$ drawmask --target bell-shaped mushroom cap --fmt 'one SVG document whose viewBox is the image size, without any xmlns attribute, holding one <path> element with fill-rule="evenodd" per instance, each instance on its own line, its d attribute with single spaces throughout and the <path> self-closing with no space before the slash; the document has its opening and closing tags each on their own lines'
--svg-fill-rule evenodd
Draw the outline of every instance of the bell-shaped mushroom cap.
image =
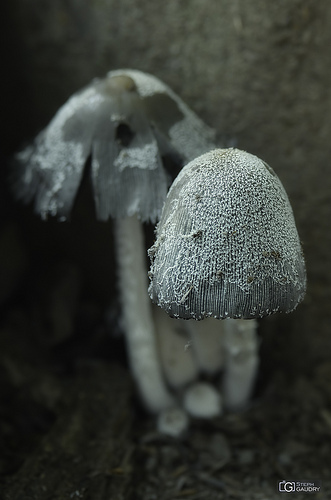
<svg viewBox="0 0 331 500">
<path fill-rule="evenodd" d="M 143 220 L 155 221 L 159 216 L 169 186 L 172 179 L 166 170 L 164 158 L 171 158 L 178 171 L 185 160 L 189 160 L 213 147 L 214 132 L 197 117 L 169 87 L 153 76 L 134 70 L 117 70 L 109 73 L 106 78 L 93 81 L 88 87 L 72 96 L 60 109 L 46 129 L 39 134 L 32 145 L 17 155 L 18 171 L 14 188 L 17 196 L 27 202 L 35 198 L 35 210 L 45 218 L 50 214 L 65 218 L 71 211 L 87 160 L 91 157 L 91 173 L 97 217 L 103 221 L 111 217 L 122 217 L 136 214 Z"/>
<path fill-rule="evenodd" d="M 173 317 L 201 319 L 206 317 L 225 318 L 257 318 L 277 312 L 291 312 L 303 298 L 306 286 L 305 264 L 292 210 L 286 193 L 280 181 L 272 169 L 260 159 L 246 152 L 235 149 L 218 149 L 198 157 L 183 168 L 170 188 L 156 232 L 156 242 L 149 251 L 152 263 L 150 275 L 151 282 L 149 290 L 152 300 Z"/>
</svg>

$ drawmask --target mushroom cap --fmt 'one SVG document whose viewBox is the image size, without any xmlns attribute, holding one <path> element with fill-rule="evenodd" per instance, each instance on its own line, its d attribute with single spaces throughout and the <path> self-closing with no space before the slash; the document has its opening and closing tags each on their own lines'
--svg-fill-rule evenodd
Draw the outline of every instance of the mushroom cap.
<svg viewBox="0 0 331 500">
<path fill-rule="evenodd" d="M 103 220 L 113 217 L 124 217 L 136 214 L 144 221 L 148 220 L 155 221 L 159 216 L 167 191 L 172 179 L 165 167 L 169 159 L 174 163 L 177 173 L 184 161 L 189 160 L 213 147 L 214 132 L 197 117 L 169 87 L 153 76 L 134 70 L 116 70 L 107 74 L 106 78 L 94 80 L 89 86 L 73 95 L 60 109 L 50 123 L 36 138 L 34 143 L 16 156 L 17 169 L 14 190 L 17 196 L 27 202 L 35 198 L 35 211 L 45 218 L 50 214 L 65 219 L 71 211 L 87 161 L 91 157 L 91 174 L 97 218 Z"/>
<path fill-rule="evenodd" d="M 193 318 L 199 320 L 206 317 L 225 318 L 256 318 L 279 312 L 291 312 L 303 298 L 306 287 L 306 275 L 304 259 L 291 207 L 286 192 L 274 171 L 264 162 L 255 156 L 237 149 L 216 149 L 197 158 L 185 166 L 174 181 L 168 193 L 156 232 L 156 242 L 148 252 L 151 258 L 150 285 L 149 290 L 152 300 L 173 317 L 186 319 Z"/>
</svg>

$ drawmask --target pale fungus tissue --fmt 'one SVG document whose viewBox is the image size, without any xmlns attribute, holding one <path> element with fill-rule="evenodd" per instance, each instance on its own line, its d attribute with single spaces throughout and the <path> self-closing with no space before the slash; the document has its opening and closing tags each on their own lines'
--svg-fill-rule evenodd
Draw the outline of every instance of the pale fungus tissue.
<svg viewBox="0 0 331 500">
<path fill-rule="evenodd" d="M 208 382 L 199 380 L 202 374 L 213 375 L 218 373 L 222 365 L 224 346 L 224 340 L 220 334 L 219 324 L 216 325 L 210 322 L 199 329 L 185 320 L 177 321 L 170 317 L 161 309 L 154 306 L 153 313 L 158 342 L 161 363 L 164 374 L 168 383 L 180 399 L 181 405 L 191 417 L 209 419 L 221 414 L 222 410 L 222 399 L 218 389 Z M 167 430 L 161 426 L 161 420 L 159 420 L 159 429 Z"/>
<path fill-rule="evenodd" d="M 214 132 L 197 117 L 169 87 L 153 76 L 136 70 L 127 69 L 112 71 L 103 79 L 96 79 L 84 89 L 73 95 L 60 109 L 50 123 L 36 138 L 34 143 L 16 156 L 17 172 L 14 188 L 17 196 L 26 202 L 34 201 L 35 210 L 45 220 L 49 215 L 64 220 L 69 216 L 85 169 L 90 161 L 90 175 L 98 220 L 115 219 L 114 227 L 119 271 L 119 285 L 127 347 L 131 368 L 144 404 L 148 410 L 157 414 L 165 410 L 173 411 L 177 404 L 173 395 L 165 383 L 158 356 L 151 305 L 147 290 L 148 285 L 144 238 L 142 230 L 142 222 L 155 222 L 159 217 L 172 177 L 167 168 L 169 164 L 178 172 L 183 163 L 214 147 Z M 183 413 L 182 425 L 177 411 L 175 421 L 178 428 L 185 427 L 186 417 Z"/>
<path fill-rule="evenodd" d="M 149 292 L 151 299 L 172 317 L 199 320 L 210 318 L 224 319 L 235 318 L 237 322 L 225 321 L 223 329 L 226 349 L 224 391 L 225 404 L 232 409 L 240 408 L 246 401 L 252 385 L 257 365 L 256 349 L 255 319 L 278 312 L 291 312 L 304 297 L 306 286 L 305 264 L 292 210 L 286 192 L 274 171 L 262 160 L 246 152 L 230 148 L 210 151 L 187 164 L 180 172 L 169 190 L 156 231 L 156 240 L 149 252 L 151 263 Z"/>
</svg>

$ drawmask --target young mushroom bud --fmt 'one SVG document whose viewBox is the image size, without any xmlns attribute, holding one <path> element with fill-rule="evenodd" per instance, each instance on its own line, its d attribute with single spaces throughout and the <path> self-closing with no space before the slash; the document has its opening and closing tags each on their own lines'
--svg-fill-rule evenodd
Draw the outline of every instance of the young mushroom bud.
<svg viewBox="0 0 331 500">
<path fill-rule="evenodd" d="M 207 317 L 252 319 L 280 312 L 291 312 L 304 297 L 306 286 L 305 264 L 292 210 L 286 192 L 274 171 L 262 160 L 246 152 L 231 148 L 213 150 L 193 160 L 182 169 L 169 190 L 156 233 L 157 240 L 149 252 L 152 262 L 150 276 L 151 281 L 149 290 L 152 300 L 173 317 L 199 320 Z"/>
</svg>

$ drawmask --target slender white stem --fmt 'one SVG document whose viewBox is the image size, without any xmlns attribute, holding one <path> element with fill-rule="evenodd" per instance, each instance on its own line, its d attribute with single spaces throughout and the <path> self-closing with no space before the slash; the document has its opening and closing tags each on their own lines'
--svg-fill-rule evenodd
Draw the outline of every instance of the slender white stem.
<svg viewBox="0 0 331 500">
<path fill-rule="evenodd" d="M 248 401 L 252 391 L 256 376 L 258 367 L 258 351 L 257 320 L 228 319 L 230 320 L 224 320 L 224 332 L 225 368 L 222 383 L 223 389 L 222 391 L 225 407 L 229 410 L 235 411 L 244 408 Z"/>
<path fill-rule="evenodd" d="M 190 320 L 185 322 L 188 331 L 192 342 L 192 349 L 194 353 L 197 365 L 202 372 L 212 375 L 223 369 L 224 357 L 224 350 L 223 346 L 224 340 L 224 332 L 223 321 L 212 318 L 208 318 L 201 321 Z"/>
<path fill-rule="evenodd" d="M 161 364 L 166 380 L 174 389 L 178 389 L 182 387 L 196 379 L 198 375 L 198 367 L 190 344 L 190 340 L 186 328 L 187 321 L 183 320 L 178 320 L 171 318 L 160 308 L 154 305 L 153 308 L 153 314 L 157 336 Z"/>
<path fill-rule="evenodd" d="M 148 410 L 154 413 L 158 413 L 163 410 L 174 406 L 174 400 L 167 388 L 162 373 L 157 348 L 150 299 L 148 295 L 148 284 L 145 245 L 141 222 L 134 216 L 116 220 L 114 226 L 117 255 L 119 286 L 121 297 L 123 319 L 125 332 L 128 355 L 132 372 L 139 390 L 143 402 Z"/>
</svg>

